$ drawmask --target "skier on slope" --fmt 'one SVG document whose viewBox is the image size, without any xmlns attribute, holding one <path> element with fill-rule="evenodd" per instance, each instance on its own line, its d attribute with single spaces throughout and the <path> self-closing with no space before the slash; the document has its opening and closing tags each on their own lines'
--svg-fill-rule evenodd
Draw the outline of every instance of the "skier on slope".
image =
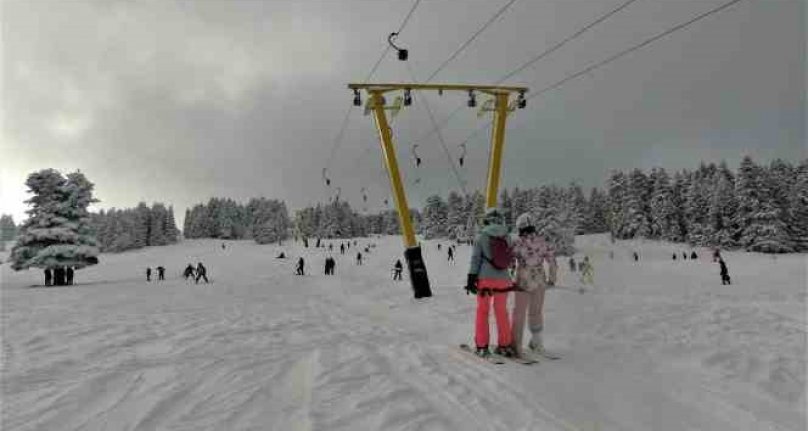
<svg viewBox="0 0 808 431">
<path fill-rule="evenodd" d="M 557 264 L 554 249 L 536 231 L 534 220 L 527 212 L 517 217 L 516 224 L 518 235 L 513 241 L 514 256 L 517 264 L 515 281 L 516 287 L 514 304 L 512 310 L 512 332 L 513 346 L 518 356 L 522 356 L 522 335 L 526 316 L 531 337 L 528 343 L 528 349 L 542 355 L 548 354 L 544 349 L 542 337 L 543 325 L 543 307 L 546 287 L 555 285 L 557 270 Z M 544 262 L 548 264 L 548 274 L 544 274 Z"/>
<path fill-rule="evenodd" d="M 581 280 L 582 285 L 581 289 L 583 290 L 586 284 L 592 285 L 594 281 L 593 276 L 594 278 L 594 268 L 588 256 L 585 256 L 582 263 L 583 267 L 581 271 L 580 282 Z"/>
<path fill-rule="evenodd" d="M 731 281 L 730 277 L 728 273 L 728 269 L 725 262 L 720 256 L 718 262 L 720 266 L 720 273 L 722 284 L 723 285 L 730 285 Z"/>
<path fill-rule="evenodd" d="M 489 356 L 489 327 L 488 320 L 492 299 L 498 332 L 496 354 L 511 357 L 515 356 L 512 344 L 510 323 L 506 307 L 507 301 L 507 293 L 512 287 L 508 269 L 512 262 L 511 245 L 501 211 L 496 208 L 488 208 L 483 219 L 483 227 L 474 245 L 467 280 L 466 291 L 477 295 L 477 307 L 475 321 L 475 333 L 476 355 L 484 357 Z"/>
<path fill-rule="evenodd" d="M 398 259 L 395 264 L 394 267 L 394 271 L 393 280 L 402 280 L 402 276 L 403 266 L 400 259 Z"/>
</svg>

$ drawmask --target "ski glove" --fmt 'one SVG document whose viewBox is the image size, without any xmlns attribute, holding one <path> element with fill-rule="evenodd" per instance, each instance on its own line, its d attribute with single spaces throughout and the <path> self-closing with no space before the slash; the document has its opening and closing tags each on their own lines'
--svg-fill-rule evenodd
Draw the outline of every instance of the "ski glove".
<svg viewBox="0 0 808 431">
<path fill-rule="evenodd" d="M 467 283 L 465 287 L 467 294 L 477 294 L 477 290 L 476 283 L 477 285 L 478 275 L 476 274 L 468 274 L 467 277 Z"/>
</svg>

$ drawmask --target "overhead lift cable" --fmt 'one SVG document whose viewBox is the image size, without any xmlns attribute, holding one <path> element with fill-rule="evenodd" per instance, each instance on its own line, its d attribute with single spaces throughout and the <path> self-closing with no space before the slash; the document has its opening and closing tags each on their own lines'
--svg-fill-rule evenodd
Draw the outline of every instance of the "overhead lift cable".
<svg viewBox="0 0 808 431">
<path fill-rule="evenodd" d="M 654 42 L 663 38 L 675 32 L 683 29 L 707 17 L 724 10 L 744 0 L 731 0 L 705 12 L 685 22 L 670 28 L 650 38 L 617 53 L 582 70 L 572 74 L 538 91 L 531 93 L 527 100 L 538 97 L 558 88 L 571 81 L 577 78 L 590 73 L 622 57 L 647 46 Z M 481 125 L 462 142 L 466 143 L 491 125 L 490 121 Z"/>
<path fill-rule="evenodd" d="M 503 6 L 481 27 L 468 39 L 447 58 L 440 64 L 438 68 L 429 75 L 423 82 L 428 83 L 465 49 L 467 47 L 484 31 L 504 13 L 516 0 L 511 0 Z M 415 80 L 414 76 L 412 80 Z"/>
<path fill-rule="evenodd" d="M 331 164 L 342 141 L 343 136 L 353 107 L 349 106 L 345 113 L 338 133 L 335 139 L 325 166 L 323 169 L 323 177 L 326 181 L 327 185 L 331 183 L 330 179 L 326 174 Z M 364 83 L 367 83 L 375 73 L 384 58 L 391 48 L 392 47 L 388 44 L 383 51 L 364 80 Z M 406 26 L 411 17 L 422 0 L 415 0 L 409 11 L 399 26 L 395 33 L 400 34 Z"/>
<path fill-rule="evenodd" d="M 543 51 L 513 70 L 504 75 L 501 79 L 497 80 L 495 84 L 499 84 L 539 61 L 568 43 L 584 34 L 596 26 L 624 9 L 637 0 L 627 0 L 605 14 L 600 16 L 596 19 L 560 42 Z M 421 136 L 415 141 L 419 143 L 446 126 L 460 111 L 462 107 L 458 107 L 453 111 L 442 121 L 438 127 L 435 127 L 428 132 Z M 463 142 L 468 142 L 469 137 Z"/>
</svg>

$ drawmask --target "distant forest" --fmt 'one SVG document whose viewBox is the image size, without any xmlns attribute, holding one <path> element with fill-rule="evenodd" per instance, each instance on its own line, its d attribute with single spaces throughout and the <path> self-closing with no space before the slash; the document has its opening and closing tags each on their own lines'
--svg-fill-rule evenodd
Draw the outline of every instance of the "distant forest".
<svg viewBox="0 0 808 431">
<path fill-rule="evenodd" d="M 502 190 L 499 201 L 511 229 L 519 214 L 530 212 L 538 222 L 540 231 L 549 237 L 561 253 L 571 253 L 574 234 L 610 232 L 616 239 L 644 238 L 686 243 L 692 245 L 775 253 L 808 251 L 808 158 L 797 165 L 778 159 L 766 165 L 759 165 L 746 156 L 734 172 L 725 164 L 701 163 L 697 169 L 668 173 L 664 168 L 611 172 L 603 190 L 593 187 L 587 195 L 577 183 L 561 186 L 554 184 L 531 188 Z M 390 209 L 377 213 L 358 213 L 347 201 L 339 200 L 297 210 L 292 219 L 284 201 L 256 197 L 243 204 L 227 198 L 213 198 L 186 211 L 183 229 L 185 238 L 251 239 L 261 244 L 278 242 L 291 238 L 346 238 L 380 234 L 399 234 L 397 213 Z M 117 252 L 135 248 L 176 243 L 179 238 L 172 207 L 156 202 L 151 207 L 141 202 L 136 208 L 114 209 L 89 214 L 101 251 Z M 484 208 L 484 198 L 480 192 L 463 195 L 453 191 L 445 197 L 436 194 L 428 197 L 422 210 L 410 209 L 418 233 L 428 239 L 468 240 L 476 235 Z M 13 239 L 17 228 L 9 215 L 0 216 L 0 234 L 3 240 Z"/>
</svg>

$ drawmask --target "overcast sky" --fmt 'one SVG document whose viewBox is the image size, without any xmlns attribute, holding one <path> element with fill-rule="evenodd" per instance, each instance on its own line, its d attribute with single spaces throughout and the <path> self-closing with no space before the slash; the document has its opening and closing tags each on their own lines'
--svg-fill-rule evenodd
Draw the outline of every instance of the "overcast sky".
<svg viewBox="0 0 808 431">
<path fill-rule="evenodd" d="M 389 190 L 371 117 L 354 108 L 343 141 L 328 170 L 333 184 L 329 190 L 320 177 L 352 97 L 345 84 L 363 80 L 385 47 L 387 34 L 395 30 L 414 3 L 410 0 L 174 0 L 158 1 L 2 0 L 2 123 L 0 127 L 0 212 L 23 219 L 26 175 L 49 166 L 67 172 L 80 168 L 95 185 L 100 208 L 133 207 L 140 201 L 172 203 L 180 221 L 186 207 L 215 196 L 246 200 L 257 195 L 286 200 L 292 209 L 328 199 L 339 185 L 342 197 L 362 209 L 361 188 L 366 186 L 369 210 L 379 210 Z M 609 169 L 695 168 L 699 161 L 727 160 L 734 169 L 744 153 L 762 162 L 778 157 L 794 161 L 806 157 L 805 0 L 747 0 L 537 98 L 509 118 L 502 184 L 507 187 L 578 181 L 587 188 L 603 184 Z M 501 17 L 431 82 L 491 83 L 626 0 L 517 0 Z M 640 0 L 505 83 L 528 85 L 534 92 L 727 0 Z M 402 63 L 390 52 L 372 81 L 413 81 L 408 65 L 419 83 L 501 7 L 507 0 L 422 0 L 397 42 L 410 50 L 410 61 Z M 392 122 L 411 206 L 420 206 L 427 195 L 459 188 L 436 135 L 421 143 L 417 149 L 424 162 L 417 170 L 412 162 L 411 145 L 432 126 L 421 101 L 425 97 L 439 121 L 467 100 L 463 94 L 415 95 L 418 100 Z M 483 188 L 489 135 L 484 132 L 470 141 L 462 177 L 470 190 Z M 483 121 L 474 110 L 464 109 L 448 125 L 442 135 L 455 163 L 460 153 L 458 144 Z"/>
</svg>

